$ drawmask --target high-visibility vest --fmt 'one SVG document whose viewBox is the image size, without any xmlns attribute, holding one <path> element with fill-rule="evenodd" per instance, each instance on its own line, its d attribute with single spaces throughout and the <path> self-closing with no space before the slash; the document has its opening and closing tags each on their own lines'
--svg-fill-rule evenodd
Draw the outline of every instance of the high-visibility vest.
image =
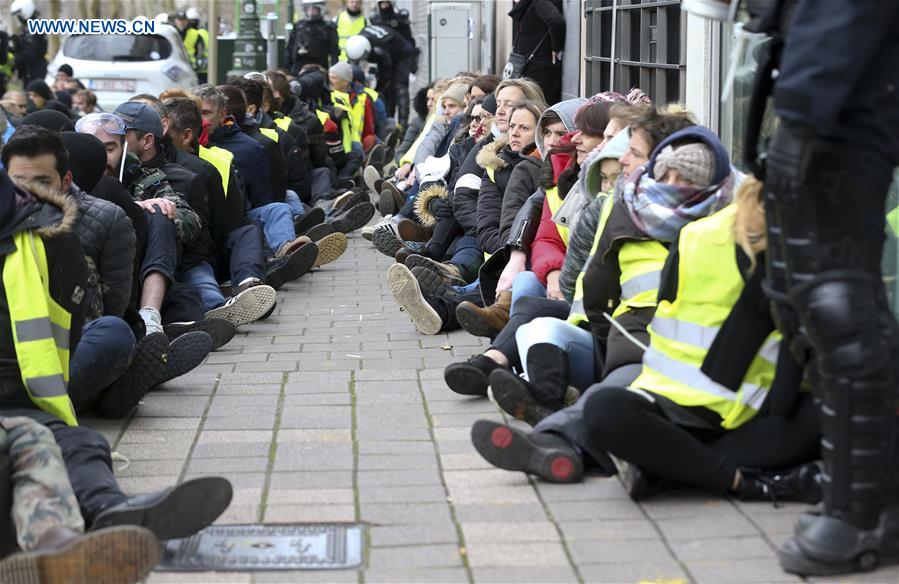
<svg viewBox="0 0 899 584">
<path fill-rule="evenodd" d="M 350 103 L 348 94 L 335 90 L 331 92 L 332 102 L 335 108 L 343 110 L 345 113 L 340 122 L 343 146 L 345 152 L 349 153 L 352 149 L 352 144 L 354 140 L 354 131 L 352 121 L 352 107 Z"/>
<path fill-rule="evenodd" d="M 202 40 L 202 50 L 197 54 L 198 62 L 195 66 L 197 67 L 197 71 L 201 73 L 206 73 L 208 69 L 208 59 L 207 57 L 209 49 L 209 35 L 208 30 L 204 28 L 201 28 L 197 30 L 200 42 Z M 200 59 L 201 55 L 203 59 Z"/>
<path fill-rule="evenodd" d="M 353 17 L 345 11 L 341 11 L 338 15 L 337 22 L 338 46 L 340 50 L 339 60 L 347 60 L 345 49 L 348 39 L 352 36 L 360 34 L 367 24 L 367 20 L 362 14 L 357 17 Z"/>
<path fill-rule="evenodd" d="M 641 308 L 651 308 L 656 306 L 661 273 L 668 255 L 668 249 L 658 241 L 625 241 L 618 250 L 619 280 L 621 291 L 618 305 L 611 316 L 615 318 L 630 310 Z M 573 303 L 567 321 L 575 326 L 588 321 L 584 306 L 584 276 L 591 262 L 597 255 L 606 252 L 599 248 L 606 225 L 616 202 L 612 196 L 607 196 L 602 208 L 590 253 L 576 281 Z"/>
<path fill-rule="evenodd" d="M 78 426 L 76 414 L 67 390 L 69 371 L 71 314 L 53 300 L 49 290 L 49 271 L 43 240 L 29 229 L 12 235 L 16 250 L 5 257 L 3 275 L 17 360 L 23 383 L 32 402 L 42 410 L 54 415 L 70 426 Z"/>
<path fill-rule="evenodd" d="M 365 86 L 364 89 L 365 94 L 367 94 L 374 104 L 379 98 L 379 93 L 374 89 L 367 86 Z"/>
<path fill-rule="evenodd" d="M 260 132 L 266 137 L 277 143 L 279 140 L 278 134 L 276 129 L 268 128 L 259 128 Z"/>
<path fill-rule="evenodd" d="M 185 32 L 183 39 L 184 48 L 189 57 L 192 67 L 197 68 L 197 46 L 200 36 L 199 32 L 194 27 L 189 27 Z"/>
<path fill-rule="evenodd" d="M 289 127 L 291 123 L 291 118 L 284 116 L 283 117 L 275 118 L 274 121 L 276 125 L 283 131 L 287 132 Z"/>
<path fill-rule="evenodd" d="M 684 407 L 704 407 L 718 414 L 724 429 L 735 429 L 751 419 L 763 404 L 774 378 L 781 335 L 775 332 L 768 337 L 751 363 L 737 392 L 715 383 L 700 370 L 709 349 L 744 288 L 744 281 L 737 265 L 733 227 L 736 205 L 732 205 L 719 212 L 685 226 L 679 235 L 678 289 L 675 301 L 663 300 L 659 303 L 650 327 L 650 349 L 644 354 L 642 372 L 630 386 L 663 396 Z"/>
<path fill-rule="evenodd" d="M 419 135 L 407 151 L 401 158 L 399 162 L 400 166 L 401 166 L 407 163 L 411 165 L 414 161 L 417 149 L 423 141 L 436 120 L 436 114 L 431 114 L 427 119 Z"/>
<path fill-rule="evenodd" d="M 545 200 L 549 206 L 551 216 L 554 216 L 555 214 L 562 205 L 564 201 L 559 195 L 557 186 L 554 186 L 546 190 Z M 560 237 L 567 248 L 569 240 L 570 231 L 568 227 L 557 224 L 556 225 L 557 230 Z"/>
<path fill-rule="evenodd" d="M 336 90 L 331 91 L 332 100 L 335 104 L 339 104 L 349 112 L 349 117 L 351 130 L 352 140 L 356 142 L 361 142 L 364 125 L 365 105 L 368 97 L 365 93 L 355 95 L 356 99 L 354 103 L 349 93 Z"/>
<path fill-rule="evenodd" d="M 208 147 L 200 146 L 198 154 L 201 159 L 205 160 L 213 165 L 220 175 L 225 196 L 227 197 L 228 191 L 230 172 L 233 159 L 233 153 L 217 146 Z"/>
</svg>

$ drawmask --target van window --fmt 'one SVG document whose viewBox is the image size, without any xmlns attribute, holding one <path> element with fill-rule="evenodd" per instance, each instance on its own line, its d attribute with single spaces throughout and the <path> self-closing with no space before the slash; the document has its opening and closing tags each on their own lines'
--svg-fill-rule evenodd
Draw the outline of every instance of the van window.
<svg viewBox="0 0 899 584">
<path fill-rule="evenodd" d="M 66 40 L 62 54 L 69 58 L 98 61 L 157 61 L 166 59 L 172 54 L 172 48 L 171 43 L 161 35 L 73 35 Z"/>
</svg>

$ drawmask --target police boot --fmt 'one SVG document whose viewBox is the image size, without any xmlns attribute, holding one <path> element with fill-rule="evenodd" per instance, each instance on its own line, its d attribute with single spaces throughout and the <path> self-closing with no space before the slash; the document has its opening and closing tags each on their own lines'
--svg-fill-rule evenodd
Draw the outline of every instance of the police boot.
<svg viewBox="0 0 899 584">
<path fill-rule="evenodd" d="M 776 505 L 778 501 L 795 501 L 815 504 L 821 501 L 821 470 L 818 463 L 809 463 L 784 471 L 773 471 L 740 468 L 740 482 L 735 492 L 736 496 L 742 500 L 752 501 L 769 499 Z"/>
<path fill-rule="evenodd" d="M 897 336 L 897 329 L 879 282 L 874 276 L 858 272 L 841 271 L 825 273 L 797 287 L 793 296 L 816 354 L 813 390 L 818 398 L 822 432 L 822 483 L 824 510 L 819 516 L 806 516 L 797 524 L 794 537 L 785 543 L 779 553 L 781 564 L 785 571 L 805 575 L 832 575 L 873 569 L 879 565 L 899 561 L 899 503 L 897 499 L 897 465 L 891 454 L 895 452 L 896 440 Z"/>
</svg>

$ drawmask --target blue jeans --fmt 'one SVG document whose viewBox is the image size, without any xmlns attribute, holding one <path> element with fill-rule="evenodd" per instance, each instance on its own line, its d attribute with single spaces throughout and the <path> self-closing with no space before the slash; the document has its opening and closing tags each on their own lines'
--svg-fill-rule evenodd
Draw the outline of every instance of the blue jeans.
<svg viewBox="0 0 899 584">
<path fill-rule="evenodd" d="M 485 260 L 476 237 L 472 236 L 463 236 L 456 240 L 452 248 L 452 255 L 450 262 L 459 268 L 462 278 L 467 282 L 474 282 L 478 277 L 478 270 Z"/>
<path fill-rule="evenodd" d="M 276 202 L 252 209 L 246 215 L 262 228 L 269 246 L 276 252 L 286 243 L 294 240 L 296 236 L 292 215 L 290 208 L 286 203 Z"/>
<path fill-rule="evenodd" d="M 294 191 L 288 189 L 285 194 L 285 204 L 287 204 L 291 212 L 294 217 L 305 215 L 305 209 L 298 194 Z"/>
<path fill-rule="evenodd" d="M 84 325 L 80 341 L 71 356 L 69 386 L 69 394 L 74 404 L 79 408 L 88 406 L 96 400 L 104 390 L 115 382 L 129 367 L 136 343 L 134 335 L 129 325 L 121 318 L 110 316 L 103 316 Z"/>
<path fill-rule="evenodd" d="M 512 289 L 512 302 L 510 312 L 510 316 L 516 312 L 516 301 L 520 298 L 529 296 L 542 297 L 546 297 L 546 287 L 542 284 L 534 273 L 530 271 L 524 271 L 516 275 L 513 280 Z"/>
<path fill-rule="evenodd" d="M 474 281 L 469 284 L 462 286 L 452 286 L 459 294 L 463 295 L 468 294 L 474 292 L 478 290 L 480 285 L 479 279 L 475 279 Z"/>
<path fill-rule="evenodd" d="M 523 368 L 527 375 L 527 353 L 531 346 L 542 343 L 547 343 L 557 346 L 566 352 L 569 356 L 570 384 L 582 391 L 594 383 L 595 372 L 594 359 L 594 342 L 593 335 L 588 331 L 571 324 L 564 320 L 550 317 L 540 317 L 518 328 L 515 335 L 517 347 Z"/>
<path fill-rule="evenodd" d="M 201 262 L 183 273 L 180 278 L 181 282 L 190 286 L 198 292 L 202 300 L 204 313 L 221 306 L 225 303 L 225 299 L 222 294 L 212 266 L 207 262 Z M 235 286 L 238 282 L 234 282 Z"/>
</svg>

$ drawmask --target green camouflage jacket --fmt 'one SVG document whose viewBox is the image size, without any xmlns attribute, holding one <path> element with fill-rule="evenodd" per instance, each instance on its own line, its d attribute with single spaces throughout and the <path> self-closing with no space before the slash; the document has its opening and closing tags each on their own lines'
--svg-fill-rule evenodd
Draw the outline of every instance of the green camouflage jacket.
<svg viewBox="0 0 899 584">
<path fill-rule="evenodd" d="M 163 198 L 176 204 L 175 222 L 178 241 L 182 245 L 190 243 L 200 234 L 200 218 L 192 209 L 182 194 L 174 190 L 166 179 L 165 175 L 161 170 L 142 166 L 137 157 L 132 154 L 127 154 L 122 182 L 135 201 L 142 201 L 155 198 Z"/>
</svg>

